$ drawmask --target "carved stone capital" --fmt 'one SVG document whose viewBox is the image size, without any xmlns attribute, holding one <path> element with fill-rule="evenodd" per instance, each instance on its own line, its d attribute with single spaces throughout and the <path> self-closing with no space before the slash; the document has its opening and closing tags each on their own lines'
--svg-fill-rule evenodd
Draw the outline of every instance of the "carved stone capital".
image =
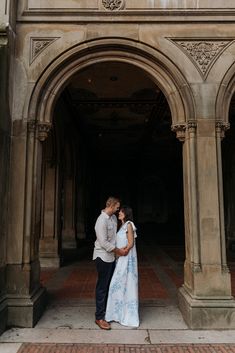
<svg viewBox="0 0 235 353">
<path fill-rule="evenodd" d="M 180 123 L 182 124 L 178 124 L 172 125 L 171 130 L 176 133 L 176 137 L 180 140 L 178 141 L 184 142 L 185 138 L 186 124 L 184 123 Z"/>
<path fill-rule="evenodd" d="M 216 131 L 217 135 L 219 135 L 222 140 L 225 136 L 225 132 L 230 128 L 230 124 L 228 122 L 220 121 L 216 121 Z"/>
<path fill-rule="evenodd" d="M 223 264 L 222 267 L 222 272 L 225 273 L 230 273 L 230 271 L 227 265 L 225 264 Z"/>
<path fill-rule="evenodd" d="M 192 269 L 193 272 L 195 273 L 202 272 L 202 269 L 201 264 L 197 263 L 194 263 Z"/>
<path fill-rule="evenodd" d="M 36 120 L 30 120 L 27 122 L 27 126 L 28 132 L 33 133 L 36 131 Z"/>
<path fill-rule="evenodd" d="M 37 126 L 38 134 L 38 139 L 41 141 L 45 141 L 45 140 L 48 136 L 48 134 L 51 128 L 51 123 L 39 122 Z"/>
<path fill-rule="evenodd" d="M 196 121 L 189 121 L 187 124 L 187 128 L 190 133 L 195 133 L 196 131 L 197 125 Z"/>
</svg>

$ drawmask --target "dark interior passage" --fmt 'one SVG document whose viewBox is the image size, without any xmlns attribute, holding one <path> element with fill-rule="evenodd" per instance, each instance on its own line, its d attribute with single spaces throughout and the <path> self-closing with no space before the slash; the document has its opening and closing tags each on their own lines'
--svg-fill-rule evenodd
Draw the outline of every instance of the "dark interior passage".
<svg viewBox="0 0 235 353">
<path fill-rule="evenodd" d="M 222 152 L 223 172 L 224 194 L 225 225 L 226 242 L 227 248 L 227 253 L 229 257 L 235 258 L 235 220 L 234 216 L 235 210 L 235 95 L 233 95 L 230 106 L 229 114 L 229 118 L 230 128 L 226 132 L 224 140 L 222 142 Z"/>
<path fill-rule="evenodd" d="M 54 194 L 50 196 L 50 218 L 46 213 L 44 204 L 44 221 L 53 220 L 59 240 L 59 251 L 65 254 L 68 249 L 79 249 L 86 243 L 94 243 L 94 223 L 108 196 L 113 195 L 120 197 L 122 203 L 130 205 L 133 209 L 139 237 L 144 238 L 150 237 L 160 244 L 184 244 L 182 157 L 182 146 L 171 130 L 172 119 L 167 101 L 163 93 L 148 75 L 138 68 L 124 63 L 109 62 L 94 65 L 78 73 L 63 91 L 55 107 L 53 132 L 47 142 L 44 150 L 44 172 L 49 168 L 53 178 L 49 177 L 47 197 L 53 188 Z M 45 232 L 48 224 L 44 224 Z"/>
</svg>

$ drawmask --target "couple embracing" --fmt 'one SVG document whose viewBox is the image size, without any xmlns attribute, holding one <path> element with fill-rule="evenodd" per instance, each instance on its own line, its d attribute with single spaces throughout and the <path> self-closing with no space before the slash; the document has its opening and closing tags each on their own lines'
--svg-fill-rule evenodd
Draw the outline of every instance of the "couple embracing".
<svg viewBox="0 0 235 353">
<path fill-rule="evenodd" d="M 95 322 L 101 329 L 110 330 L 110 322 L 114 321 L 126 326 L 139 327 L 138 302 L 138 279 L 137 258 L 135 242 L 136 234 L 136 228 L 133 222 L 132 209 L 126 206 L 120 207 L 120 200 L 114 197 L 109 197 L 106 202 L 106 206 L 98 218 L 95 225 L 96 239 L 94 248 L 93 259 L 96 263 L 96 267 L 98 275 L 96 287 L 96 318 Z M 115 214 L 119 209 L 118 218 L 121 224 L 117 233 L 117 219 Z"/>
</svg>

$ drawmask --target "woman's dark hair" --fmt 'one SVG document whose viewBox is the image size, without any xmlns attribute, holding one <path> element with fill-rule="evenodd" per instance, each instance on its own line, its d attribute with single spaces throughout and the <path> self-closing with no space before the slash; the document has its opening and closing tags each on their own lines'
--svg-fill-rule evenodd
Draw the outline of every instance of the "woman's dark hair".
<svg viewBox="0 0 235 353">
<path fill-rule="evenodd" d="M 123 212 L 125 216 L 124 218 L 124 222 L 131 221 L 133 221 L 133 213 L 132 208 L 131 208 L 128 206 L 123 206 L 120 208 L 120 212 L 121 211 Z"/>
</svg>

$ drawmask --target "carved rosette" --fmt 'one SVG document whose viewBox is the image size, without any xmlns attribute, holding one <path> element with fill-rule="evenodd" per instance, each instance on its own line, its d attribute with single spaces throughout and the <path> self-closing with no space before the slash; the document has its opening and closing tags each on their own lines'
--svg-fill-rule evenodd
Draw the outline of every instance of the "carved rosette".
<svg viewBox="0 0 235 353">
<path fill-rule="evenodd" d="M 34 61 L 37 56 L 42 53 L 42 51 L 50 45 L 56 40 L 59 38 L 57 37 L 52 37 L 50 38 L 30 38 L 30 64 Z"/>
<path fill-rule="evenodd" d="M 216 124 L 216 130 L 217 136 L 219 136 L 222 140 L 225 136 L 225 132 L 230 128 L 230 124 L 227 122 L 221 121 L 217 121 Z"/>
<path fill-rule="evenodd" d="M 229 45 L 234 41 L 228 40 L 220 40 L 222 41 L 216 40 L 172 40 L 178 47 L 184 51 L 196 67 L 204 79 L 206 78 L 210 70 L 217 58 L 218 58 L 228 45 Z"/>
<path fill-rule="evenodd" d="M 39 141 L 43 142 L 44 141 L 45 141 L 48 136 L 49 132 L 51 129 L 51 123 L 41 122 L 39 122 L 37 126 L 38 136 Z"/>
<path fill-rule="evenodd" d="M 113 11 L 122 9 L 124 5 L 124 0 L 102 0 L 102 4 L 105 9 L 108 10 Z"/>
</svg>

